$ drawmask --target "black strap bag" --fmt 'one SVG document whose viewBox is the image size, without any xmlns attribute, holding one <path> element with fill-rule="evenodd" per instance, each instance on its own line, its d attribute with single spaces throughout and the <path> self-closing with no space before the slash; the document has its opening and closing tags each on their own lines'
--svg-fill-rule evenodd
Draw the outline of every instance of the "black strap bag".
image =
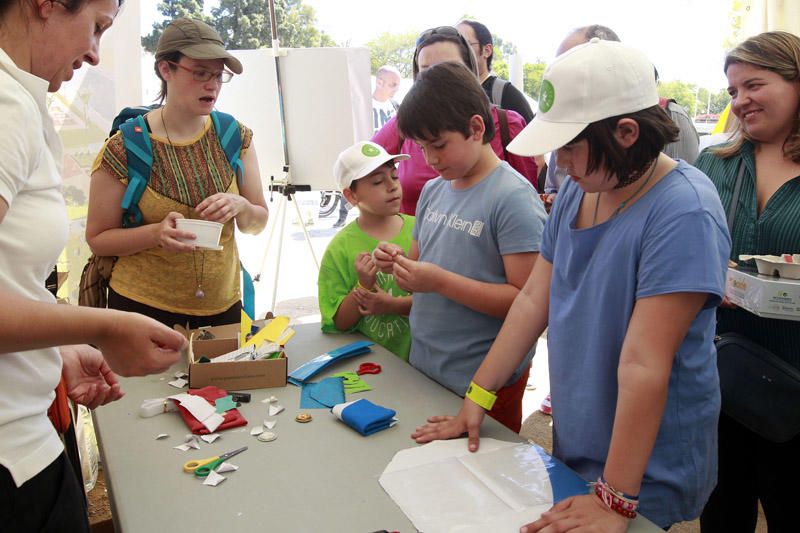
<svg viewBox="0 0 800 533">
<path fill-rule="evenodd" d="M 722 412 L 761 437 L 776 443 L 787 442 L 800 433 L 800 370 L 796 369 L 768 350 L 737 333 L 729 332 L 717 337 L 715 341 L 717 352 L 717 363 L 721 387 Z M 744 167 L 743 162 L 739 168 L 728 216 L 728 226 L 731 233 L 740 190 Z"/>
</svg>

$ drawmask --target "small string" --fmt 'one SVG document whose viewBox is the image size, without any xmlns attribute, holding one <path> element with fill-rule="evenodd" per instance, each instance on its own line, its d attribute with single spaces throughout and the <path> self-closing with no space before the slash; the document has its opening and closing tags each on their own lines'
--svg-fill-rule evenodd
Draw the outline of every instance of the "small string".
<svg viewBox="0 0 800 533">
<path fill-rule="evenodd" d="M 202 298 L 205 296 L 202 285 L 204 274 L 205 251 L 201 251 L 201 264 L 199 278 L 198 275 L 198 271 L 196 261 L 196 250 L 192 250 L 193 268 L 197 288 L 195 294 L 196 298 Z M 177 156 L 174 145 L 172 143 L 164 117 L 164 107 L 161 107 L 160 116 L 168 141 L 168 145 L 172 151 L 175 159 L 177 162 Z"/>
<path fill-rule="evenodd" d="M 609 218 L 610 219 L 614 217 L 634 198 L 644 189 L 653 176 L 658 163 L 658 158 L 656 158 L 652 164 L 651 170 L 646 178 L 643 182 L 628 198 L 623 201 L 619 205 Z M 595 208 L 592 220 L 592 226 L 596 225 L 597 217 L 599 208 L 599 204 L 601 192 L 597 193 Z"/>
</svg>

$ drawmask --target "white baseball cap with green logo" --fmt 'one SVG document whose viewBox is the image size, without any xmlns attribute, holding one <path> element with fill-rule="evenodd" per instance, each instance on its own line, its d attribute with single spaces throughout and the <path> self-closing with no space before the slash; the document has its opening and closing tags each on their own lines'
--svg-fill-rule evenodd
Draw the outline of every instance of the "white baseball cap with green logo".
<svg viewBox="0 0 800 533">
<path fill-rule="evenodd" d="M 337 184 L 341 190 L 349 188 L 354 180 L 363 178 L 388 161 L 399 161 L 409 159 L 411 155 L 405 154 L 391 155 L 381 146 L 369 140 L 357 143 L 340 153 L 334 165 L 334 176 Z"/>
<path fill-rule="evenodd" d="M 590 124 L 607 118 L 639 111 L 657 105 L 659 100 L 656 87 L 654 66 L 645 55 L 635 49 L 616 41 L 607 41 L 594 38 L 588 42 L 571 49 L 555 59 L 544 73 L 539 102 L 539 111 L 533 120 L 509 144 L 507 148 L 510 152 L 527 156 L 540 155 L 562 147 L 573 139 Z"/>
</svg>

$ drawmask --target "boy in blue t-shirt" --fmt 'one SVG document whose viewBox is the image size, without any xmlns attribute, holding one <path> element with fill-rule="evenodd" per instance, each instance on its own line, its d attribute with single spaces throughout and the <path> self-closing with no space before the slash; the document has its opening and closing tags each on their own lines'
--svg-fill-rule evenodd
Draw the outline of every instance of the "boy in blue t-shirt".
<svg viewBox="0 0 800 533">
<path fill-rule="evenodd" d="M 489 102 L 476 77 L 461 64 L 440 63 L 421 73 L 398 112 L 398 126 L 403 135 L 421 145 L 428 164 L 442 174 L 424 185 L 417 208 L 417 220 L 411 252 L 407 254 L 385 243 L 374 253 L 379 266 L 393 272 L 399 286 L 413 293 L 414 304 L 410 316 L 412 335 L 410 363 L 428 376 L 460 395 L 466 394 L 471 377 L 480 365 L 499 331 L 513 300 L 527 279 L 536 259 L 546 215 L 533 187 L 506 163 L 499 160 L 489 144 L 495 133 Z M 490 415 L 517 433 L 520 429 L 522 399 L 533 353 L 533 348 L 498 393 L 499 398 Z"/>
<path fill-rule="evenodd" d="M 380 241 L 387 242 L 407 253 L 411 246 L 414 217 L 399 213 L 402 197 L 402 191 L 397 177 L 395 162 L 410 157 L 404 154 L 390 155 L 380 146 L 371 142 L 359 142 L 342 152 L 334 165 L 335 178 L 347 201 L 359 208 L 359 217 L 340 231 L 329 244 L 323 257 L 318 280 L 318 296 L 324 332 L 359 331 L 404 360 L 408 360 L 411 339 L 408 316 L 411 305 L 411 296 L 397 285 L 392 275 L 378 271 L 372 253 Z"/>
</svg>

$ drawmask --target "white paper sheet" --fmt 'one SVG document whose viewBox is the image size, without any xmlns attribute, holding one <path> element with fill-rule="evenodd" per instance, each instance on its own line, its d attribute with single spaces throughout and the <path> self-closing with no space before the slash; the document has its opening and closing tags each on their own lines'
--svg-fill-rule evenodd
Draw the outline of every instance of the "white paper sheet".
<svg viewBox="0 0 800 533">
<path fill-rule="evenodd" d="M 255 436 L 257 436 L 261 434 L 264 430 L 264 428 L 262 427 L 252 427 L 250 431 L 250 435 Z"/>
<path fill-rule="evenodd" d="M 269 407 L 269 416 L 274 416 L 278 414 L 284 410 L 284 406 L 276 404 L 271 404 Z"/>
<path fill-rule="evenodd" d="M 188 384 L 187 380 L 182 378 L 178 378 L 174 380 L 167 383 L 176 388 L 180 389 L 184 387 Z"/>
<path fill-rule="evenodd" d="M 428 533 L 453 532 L 518 531 L 519 527 L 536 519 L 552 505 L 552 490 L 546 470 L 538 452 L 529 445 L 482 438 L 479 452 L 472 454 L 467 450 L 466 438 L 448 441 L 438 441 L 398 452 L 379 478 L 380 484 L 409 518 L 418 530 Z"/>
<path fill-rule="evenodd" d="M 216 472 L 220 474 L 228 472 L 236 471 L 239 467 L 230 463 L 224 462 L 216 469 Z"/>
<path fill-rule="evenodd" d="M 207 443 L 210 444 L 217 440 L 221 435 L 217 433 L 213 433 L 211 434 L 205 435 L 201 435 L 200 438 Z"/>
<path fill-rule="evenodd" d="M 215 487 L 227 479 L 223 476 L 212 470 L 206 478 L 203 483 L 203 485 L 211 486 Z"/>
<path fill-rule="evenodd" d="M 270 429 L 270 430 L 274 428 L 277 422 L 276 420 L 264 420 L 263 425 L 264 425 L 266 429 Z"/>
<path fill-rule="evenodd" d="M 184 407 L 212 433 L 224 422 L 224 417 L 216 412 L 214 406 L 210 405 L 206 400 L 198 396 L 194 396 L 186 393 L 172 395 L 168 398 L 178 402 Z"/>
</svg>

